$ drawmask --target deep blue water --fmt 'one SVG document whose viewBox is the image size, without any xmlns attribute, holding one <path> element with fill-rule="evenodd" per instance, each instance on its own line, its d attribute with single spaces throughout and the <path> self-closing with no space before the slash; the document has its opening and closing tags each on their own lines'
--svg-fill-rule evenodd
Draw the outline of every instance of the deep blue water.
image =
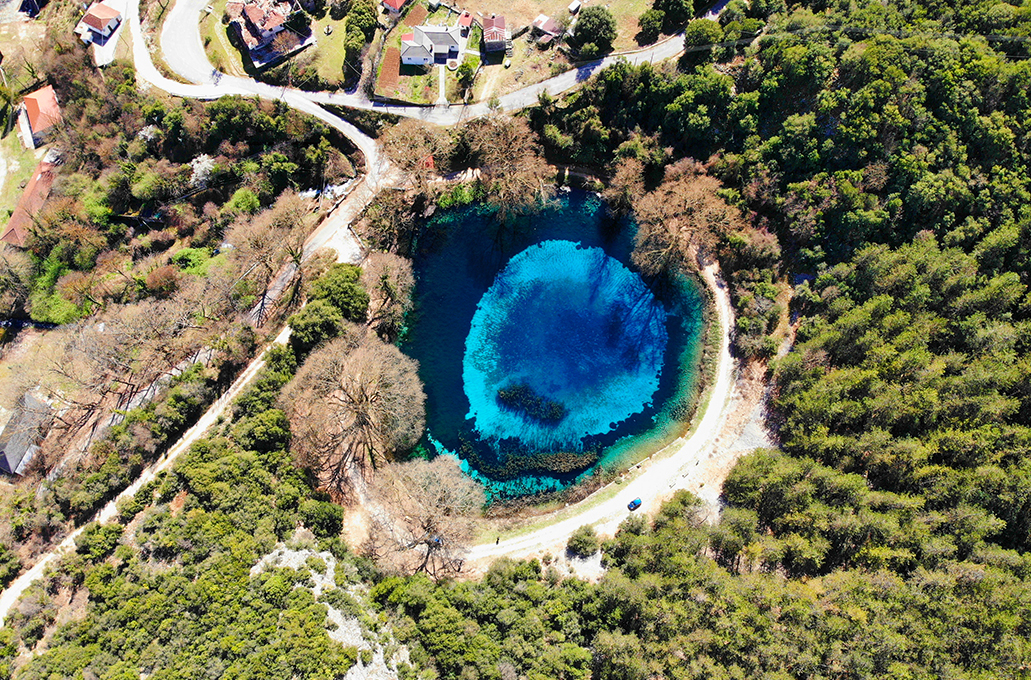
<svg viewBox="0 0 1031 680">
<path fill-rule="evenodd" d="M 599 198 L 581 191 L 561 194 L 553 208 L 502 226 L 484 208 L 472 206 L 441 212 L 425 222 L 413 261 L 416 275 L 415 308 L 409 319 L 404 351 L 418 361 L 427 396 L 427 447 L 434 453 L 455 452 L 471 475 L 484 482 L 491 499 L 562 488 L 598 465 L 624 465 L 628 458 L 649 454 L 682 433 L 690 413 L 702 323 L 702 299 L 692 280 L 654 290 L 635 273 L 630 262 L 634 225 L 609 219 Z"/>
</svg>

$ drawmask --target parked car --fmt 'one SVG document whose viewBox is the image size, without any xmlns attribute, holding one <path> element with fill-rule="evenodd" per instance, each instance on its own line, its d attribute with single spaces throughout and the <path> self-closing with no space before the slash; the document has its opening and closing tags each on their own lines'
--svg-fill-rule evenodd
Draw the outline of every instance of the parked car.
<svg viewBox="0 0 1031 680">
<path fill-rule="evenodd" d="M 627 507 L 631 511 L 638 509 L 642 505 L 642 501 L 640 498 L 636 498 L 629 503 Z"/>
</svg>

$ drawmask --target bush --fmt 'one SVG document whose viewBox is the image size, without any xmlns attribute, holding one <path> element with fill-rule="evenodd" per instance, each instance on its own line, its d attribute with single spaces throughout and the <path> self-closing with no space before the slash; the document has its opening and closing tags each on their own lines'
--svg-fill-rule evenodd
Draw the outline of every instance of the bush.
<svg viewBox="0 0 1031 680">
<path fill-rule="evenodd" d="M 290 436 L 289 424 L 283 411 L 276 409 L 271 409 L 242 420 L 234 427 L 234 435 L 240 446 L 247 450 L 265 453 L 278 450 L 285 450 L 289 446 Z"/>
<path fill-rule="evenodd" d="M 369 296 L 360 283 L 361 269 L 353 265 L 343 264 L 335 264 L 321 277 L 312 286 L 309 297 L 313 300 L 324 300 L 337 309 L 343 315 L 344 319 L 358 323 L 365 322 L 369 301 Z"/>
<path fill-rule="evenodd" d="M 322 299 L 314 299 L 299 312 L 289 317 L 288 322 L 292 330 L 290 342 L 298 356 L 305 356 L 314 348 L 339 335 L 344 318 L 340 311 L 328 302 Z"/>
<path fill-rule="evenodd" d="M 585 558 L 591 556 L 599 550 L 600 542 L 595 530 L 590 525 L 584 525 L 573 532 L 568 541 L 567 546 L 567 551 L 571 554 L 578 557 Z"/>
<path fill-rule="evenodd" d="M 318 538 L 331 538 L 339 535 L 342 529 L 343 517 L 343 508 L 332 503 L 314 500 L 304 500 L 299 507 L 300 518 L 305 527 L 312 531 Z"/>
<path fill-rule="evenodd" d="M 639 25 L 639 42 L 643 45 L 655 42 L 658 38 L 665 20 L 665 13 L 661 10 L 653 9 L 649 9 L 640 16 L 638 21 Z"/>
<path fill-rule="evenodd" d="M 225 211 L 236 214 L 245 213 L 255 214 L 261 207 L 260 202 L 256 194 L 250 188 L 244 187 L 234 192 L 231 198 L 224 206 Z"/>
</svg>

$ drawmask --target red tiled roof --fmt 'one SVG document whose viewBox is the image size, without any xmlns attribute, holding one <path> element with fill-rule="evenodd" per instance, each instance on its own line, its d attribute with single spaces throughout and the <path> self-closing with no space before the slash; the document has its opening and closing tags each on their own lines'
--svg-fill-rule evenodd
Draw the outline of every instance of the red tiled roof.
<svg viewBox="0 0 1031 680">
<path fill-rule="evenodd" d="M 49 128 L 62 120 L 61 113 L 53 87 L 49 85 L 25 96 L 23 100 L 32 134 L 37 134 Z"/>
<path fill-rule="evenodd" d="M 244 9 L 244 4 L 241 2 L 237 2 L 228 2 L 225 11 L 227 16 L 231 19 L 239 18 L 242 14 Z"/>
<path fill-rule="evenodd" d="M 271 30 L 285 23 L 286 17 L 274 10 L 265 15 L 264 23 L 259 25 L 265 30 Z"/>
<path fill-rule="evenodd" d="M 468 11 L 464 11 L 460 16 L 458 23 L 459 27 L 467 27 L 471 26 L 473 20 L 472 16 Z"/>
<path fill-rule="evenodd" d="M 250 25 L 245 22 L 236 22 L 235 24 L 239 30 L 241 38 L 250 50 L 256 47 L 260 44 L 259 36 L 255 35 Z"/>
<path fill-rule="evenodd" d="M 26 186 L 12 215 L 0 238 L 4 242 L 23 249 L 33 223 L 32 219 L 42 207 L 49 195 L 55 176 L 53 171 L 54 165 L 43 160 L 37 167 Z"/>
<path fill-rule="evenodd" d="M 501 15 L 495 15 L 491 17 L 483 19 L 483 27 L 485 31 L 491 29 L 497 28 L 503 30 L 505 27 L 505 17 Z"/>
<path fill-rule="evenodd" d="M 383 4 L 391 8 L 395 11 L 399 11 L 406 4 L 408 0 L 382 0 Z"/>
<path fill-rule="evenodd" d="M 243 10 L 247 18 L 256 26 L 260 25 L 264 18 L 264 11 L 255 4 L 246 4 Z"/>
<path fill-rule="evenodd" d="M 414 33 L 406 33 L 401 36 L 402 42 L 413 42 L 414 40 Z"/>
<path fill-rule="evenodd" d="M 121 17 L 121 13 L 109 6 L 102 3 L 94 3 L 87 11 L 82 21 L 97 31 L 103 32 L 110 22 Z"/>
</svg>

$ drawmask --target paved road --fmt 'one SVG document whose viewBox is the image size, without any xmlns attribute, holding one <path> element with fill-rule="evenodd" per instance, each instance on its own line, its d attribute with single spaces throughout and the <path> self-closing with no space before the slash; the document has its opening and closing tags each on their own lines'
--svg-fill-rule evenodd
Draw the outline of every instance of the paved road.
<svg viewBox="0 0 1031 680">
<path fill-rule="evenodd" d="M 256 94 L 263 97 L 285 100 L 292 105 L 302 100 L 310 103 L 340 106 L 376 111 L 414 118 L 441 125 L 451 125 L 488 114 L 490 110 L 486 103 L 430 107 L 389 105 L 371 101 L 362 94 L 352 93 L 311 92 L 269 85 L 220 73 L 212 67 L 206 56 L 200 36 L 199 19 L 208 0 L 177 0 L 165 19 L 160 38 L 160 44 L 167 64 L 175 73 L 190 82 L 207 86 L 205 98 L 216 98 L 218 92 L 229 94 Z M 585 64 L 552 78 L 500 97 L 501 110 L 513 111 L 537 104 L 539 95 L 543 90 L 555 96 L 576 88 L 596 72 L 625 59 L 635 64 L 661 61 L 675 57 L 683 52 L 683 33 L 645 48 L 613 55 Z"/>
<path fill-rule="evenodd" d="M 367 178 L 376 185 L 390 169 L 389 163 L 374 140 L 343 119 L 327 111 L 302 91 L 276 87 L 250 80 L 222 74 L 211 67 L 204 52 L 199 33 L 199 13 L 205 4 L 204 0 L 182 0 L 174 5 L 168 15 L 162 35 L 163 43 L 167 35 L 166 47 L 163 51 L 166 62 L 173 71 L 192 82 L 188 84 L 166 78 L 154 65 L 141 29 L 138 2 L 129 2 L 128 12 L 133 41 L 133 55 L 138 78 L 173 95 L 194 99 L 211 100 L 227 95 L 258 96 L 263 98 L 283 101 L 292 107 L 317 118 L 344 134 L 361 150 L 365 158 Z M 186 23 L 185 17 L 189 17 L 190 23 Z"/>
</svg>

